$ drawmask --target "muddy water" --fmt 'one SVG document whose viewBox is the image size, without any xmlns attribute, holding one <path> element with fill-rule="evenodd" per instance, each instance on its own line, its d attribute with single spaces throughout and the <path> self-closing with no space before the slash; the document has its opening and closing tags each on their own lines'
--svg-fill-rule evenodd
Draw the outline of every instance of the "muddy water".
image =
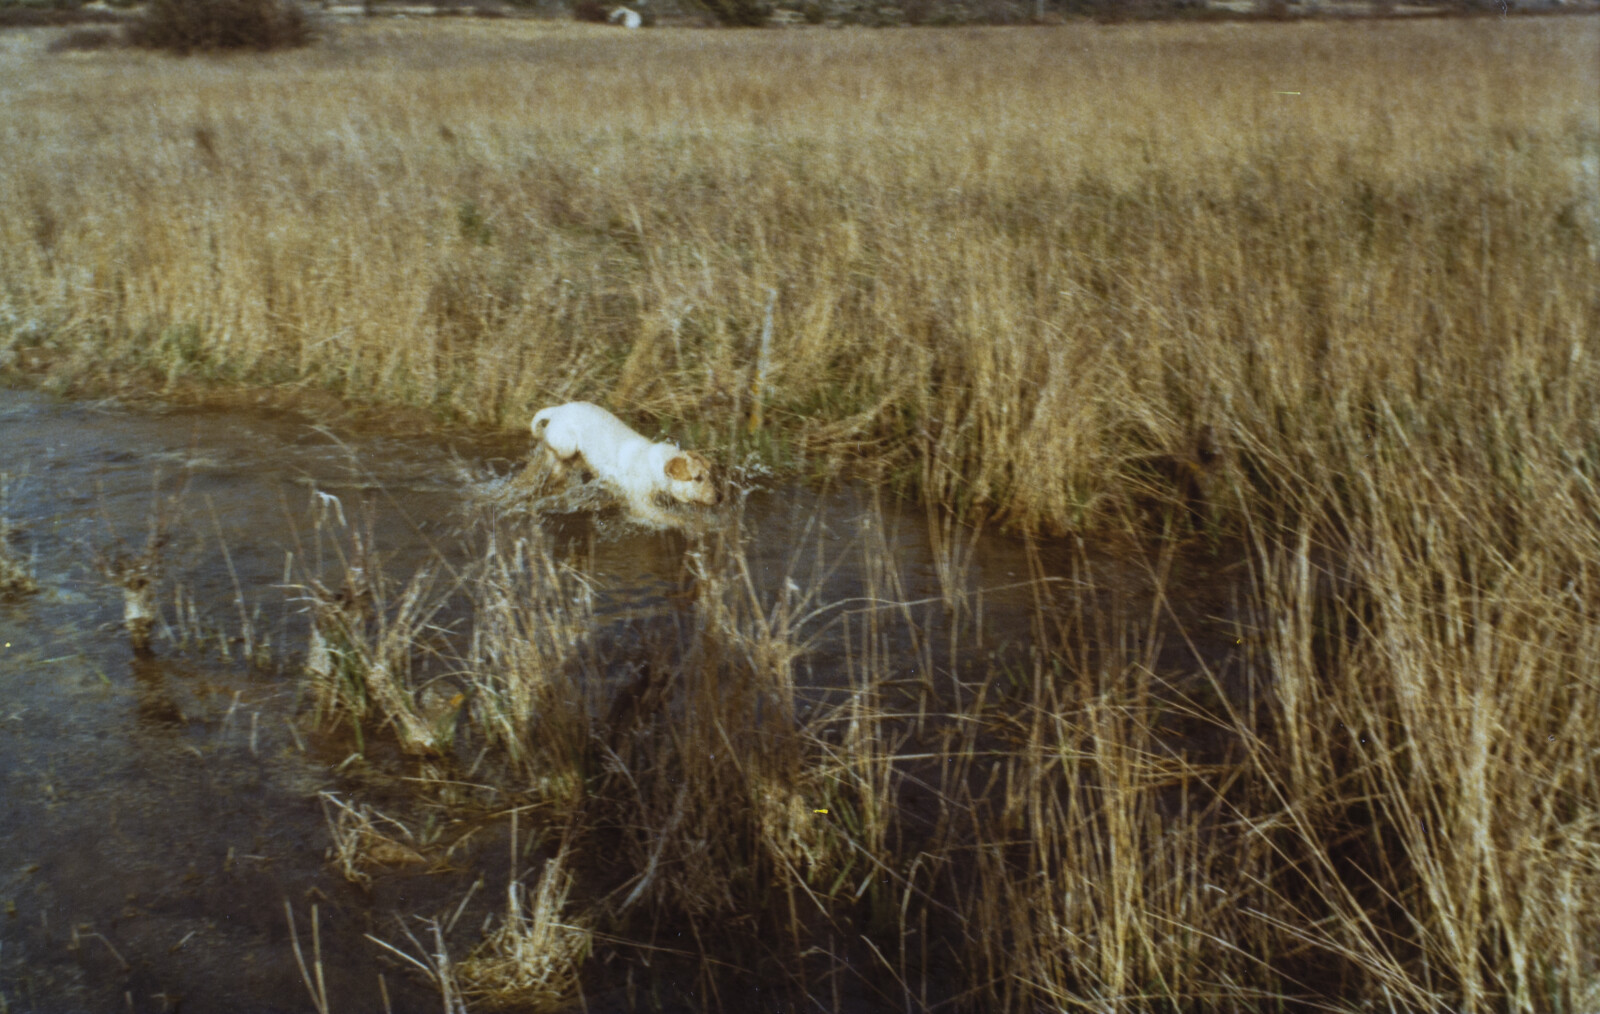
<svg viewBox="0 0 1600 1014">
<path fill-rule="evenodd" d="M 359 463 L 330 436 L 291 421 L 192 414 L 156 415 L 0 392 L 0 471 L 10 476 L 7 507 L 14 553 L 31 559 L 42 593 L 0 606 L 0 996 L 11 1011 L 309 1010 L 290 944 L 283 902 L 292 902 L 306 932 L 313 903 L 319 907 L 330 992 L 350 1009 L 381 1009 L 378 975 L 383 973 L 397 1009 L 435 1009 L 438 1002 L 374 957 L 362 931 L 392 932 L 383 909 L 322 868 L 327 835 L 315 793 L 336 786 L 327 764 L 288 723 L 297 708 L 293 681 L 240 666 L 217 649 L 174 652 L 158 639 L 156 659 L 136 659 L 120 629 L 122 596 L 95 568 L 95 556 L 143 549 L 152 517 L 166 511 L 174 531 L 164 562 L 215 629 L 240 630 L 239 598 L 256 626 L 269 633 L 291 615 L 278 588 L 312 482 L 340 491 L 376 481 L 396 491 L 395 502 L 380 502 L 377 529 L 401 566 L 426 554 L 451 505 L 450 488 L 439 481 L 442 449 L 379 441 Z M 446 887 L 430 877 L 394 891 L 419 903 Z"/>
<path fill-rule="evenodd" d="M 348 746 L 306 733 L 292 665 L 305 637 L 292 586 L 323 564 L 332 582 L 339 561 L 322 528 L 340 511 L 380 555 L 386 572 L 404 577 L 429 560 L 445 568 L 463 561 L 484 500 L 507 499 L 503 480 L 520 442 L 453 446 L 435 440 L 332 432 L 283 416 L 127 409 L 114 404 L 63 403 L 35 393 L 0 391 L 0 452 L 12 554 L 29 560 L 43 591 L 0 606 L 0 1011 L 308 1010 L 312 1006 L 296 965 L 284 904 L 291 903 L 308 953 L 311 909 L 317 907 L 324 972 L 334 1010 L 438 1010 L 439 996 L 363 935 L 404 942 L 403 917 L 450 912 L 481 874 L 484 900 L 502 897 L 505 829 L 488 827 L 452 855 L 452 871 L 400 870 L 362 891 L 330 870 L 323 857 L 330 841 L 318 792 L 381 794 L 393 786 L 364 764 L 343 764 Z M 814 648 L 799 670 L 820 694 L 848 667 L 840 632 L 888 599 L 930 631 L 945 621 L 953 588 L 968 613 L 983 611 L 990 640 L 973 650 L 1026 653 L 1035 599 L 1031 576 L 1073 581 L 1075 555 L 1062 545 L 1030 553 L 1016 540 L 956 537 L 956 546 L 935 552 L 924 517 L 888 509 L 857 488 L 823 495 L 758 488 L 745 499 L 745 549 L 760 602 L 773 603 L 787 585 L 812 593 Z M 619 645 L 681 619 L 685 537 L 634 529 L 579 511 L 531 520 L 574 549 L 600 593 L 597 613 Z M 164 529 L 162 617 L 153 657 L 137 657 L 120 627 L 122 596 L 96 563 L 143 550 L 153 523 Z M 1140 569 L 1103 566 L 1097 582 L 1140 612 Z M 1192 631 L 1220 654 L 1228 624 Z M 927 646 L 903 641 L 908 671 Z M 1192 606 L 1196 616 L 1226 610 L 1220 602 Z M 262 665 L 244 665 L 245 634 Z"/>
</svg>

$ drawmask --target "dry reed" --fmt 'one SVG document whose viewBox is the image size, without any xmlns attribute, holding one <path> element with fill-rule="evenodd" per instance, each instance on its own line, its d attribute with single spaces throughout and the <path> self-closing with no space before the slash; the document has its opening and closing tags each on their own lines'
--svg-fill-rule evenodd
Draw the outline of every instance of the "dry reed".
<svg viewBox="0 0 1600 1014">
<path fill-rule="evenodd" d="M 35 576 L 33 560 L 22 560 L 13 544 L 19 531 L 9 516 L 8 501 L 13 480 L 9 474 L 0 472 L 0 601 L 10 600 L 37 593 L 41 589 Z"/>
<path fill-rule="evenodd" d="M 836 1003 L 840 984 L 898 1009 L 1588 1011 L 1600 1001 L 1600 753 L 1600 587 L 1600 386 L 1595 20 L 1102 27 L 948 33 L 602 33 L 575 26 L 368 26 L 307 53 L 181 64 L 120 52 L 68 64 L 10 49 L 0 115 L 0 319 L 15 362 L 69 383 L 143 378 L 324 387 L 346 398 L 418 405 L 467 422 L 520 426 L 536 405 L 584 395 L 740 456 L 753 452 L 780 466 L 867 468 L 965 516 L 998 515 L 1024 529 L 1183 534 L 1187 522 L 1248 556 L 1235 661 L 1194 652 L 1183 673 L 1158 666 L 1162 641 L 1187 636 L 1158 576 L 1146 620 L 1108 617 L 1090 582 L 1043 583 L 1028 661 L 974 660 L 924 630 L 897 590 L 884 544 L 866 538 L 869 609 L 821 613 L 810 589 L 759 590 L 731 528 L 692 554 L 692 624 L 633 667 L 625 692 L 586 645 L 587 606 L 565 613 L 576 587 L 540 541 L 486 564 L 463 681 L 513 787 L 549 804 L 571 840 L 579 922 L 645 938 L 665 921 L 691 929 L 708 986 L 734 964 L 812 1006 Z M 419 698 L 407 632 L 432 608 L 417 597 L 328 627 L 385 647 L 387 690 L 366 684 L 329 706 L 397 728 Z M 848 645 L 832 694 L 798 709 L 794 664 L 821 623 Z M 933 518 L 949 622 L 980 646 L 954 531 Z M 428 972 L 451 1004 L 462 992 L 437 928 Z M 515 907 L 495 955 L 545 938 Z"/>
<path fill-rule="evenodd" d="M 528 800 L 565 843 L 526 912 L 515 897 L 502 927 L 450 973 L 459 989 L 490 1002 L 560 1003 L 590 938 L 657 951 L 663 926 L 695 940 L 701 988 L 736 990 L 742 973 L 796 1004 L 829 1005 L 826 983 L 874 995 L 894 1009 L 1252 1009 L 1534 1011 L 1587 1009 L 1598 989 L 1600 770 L 1588 730 L 1600 721 L 1593 500 L 1580 482 L 1547 491 L 1538 512 L 1513 517 L 1491 497 L 1467 495 L 1435 461 L 1383 462 L 1384 484 L 1367 481 L 1343 514 L 1255 515 L 1233 658 L 1192 646 L 1176 665 L 1160 643 L 1189 638 L 1192 627 L 1156 568 L 1144 619 L 1107 609 L 1087 560 L 1071 576 L 1038 574 L 1034 644 L 1023 660 L 995 652 L 977 617 L 948 593 L 921 619 L 898 587 L 887 541 L 868 529 L 857 543 L 860 596 L 832 604 L 786 577 L 753 579 L 738 516 L 685 558 L 692 605 L 678 638 L 628 654 L 557 648 L 605 638 L 588 609 L 566 618 L 552 604 L 574 595 L 574 580 L 541 538 L 483 556 L 485 579 L 462 582 L 474 620 L 461 677 L 475 702 L 462 747 L 483 780 L 485 747 L 499 757 L 503 789 Z M 825 640 L 838 667 L 824 687 L 797 686 L 794 668 Z M 974 591 L 958 556 L 949 556 L 944 584 Z M 1303 492 L 1328 505 L 1338 489 Z M 936 545 L 951 532 L 932 517 Z"/>
<path fill-rule="evenodd" d="M 1600 236 L 1594 18 L 1373 24 L 1071 26 L 1047 30 L 612 34 L 580 25 L 472 24 L 350 26 L 312 52 L 181 62 L 121 51 L 71 63 L 12 45 L 0 119 L 0 318 L 16 361 L 46 363 L 60 382 L 188 381 L 323 388 L 350 400 L 415 405 L 464 422 L 519 427 L 537 406 L 582 395 L 664 423 L 735 458 L 752 449 L 783 466 L 860 466 L 923 488 L 928 498 L 1043 529 L 1105 525 L 1151 486 L 1150 456 L 1183 454 L 1207 426 L 1258 469 L 1289 478 L 1391 407 L 1409 425 L 1448 425 L 1486 444 L 1485 409 L 1542 413 L 1526 433 L 1592 456 L 1596 444 L 1581 392 L 1596 389 L 1594 255 Z"/>
</svg>

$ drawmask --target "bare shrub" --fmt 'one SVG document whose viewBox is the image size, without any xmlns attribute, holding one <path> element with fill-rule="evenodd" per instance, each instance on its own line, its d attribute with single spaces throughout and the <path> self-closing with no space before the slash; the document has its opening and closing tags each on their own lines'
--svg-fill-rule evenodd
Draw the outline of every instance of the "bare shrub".
<svg viewBox="0 0 1600 1014">
<path fill-rule="evenodd" d="M 314 31 L 305 10 L 294 0 L 151 0 L 143 15 L 129 27 L 127 35 L 131 45 L 183 54 L 196 51 L 249 50 L 263 51 L 304 46 L 314 39 Z"/>
<path fill-rule="evenodd" d="M 46 49 L 51 53 L 95 51 L 116 46 L 119 41 L 118 33 L 106 28 L 81 28 L 69 31 L 52 42 Z"/>
<path fill-rule="evenodd" d="M 772 13 L 772 5 L 764 0 L 699 0 L 706 9 L 720 24 L 730 27 L 757 27 L 765 24 Z"/>
<path fill-rule="evenodd" d="M 125 16 L 115 11 L 69 4 L 47 6 L 28 3 L 7 3 L 0 6 L 0 28 L 59 26 L 81 24 L 119 24 L 125 20 Z"/>
</svg>

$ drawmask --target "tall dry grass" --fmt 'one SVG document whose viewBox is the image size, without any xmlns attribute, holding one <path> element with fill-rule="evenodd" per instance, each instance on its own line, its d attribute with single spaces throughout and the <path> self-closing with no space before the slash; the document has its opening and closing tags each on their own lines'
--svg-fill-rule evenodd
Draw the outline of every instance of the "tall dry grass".
<svg viewBox="0 0 1600 1014">
<path fill-rule="evenodd" d="M 403 691 L 419 704 L 441 681 L 468 703 L 451 744 L 457 762 L 531 815 L 562 856 L 547 867 L 536 918 L 513 895 L 500 929 L 481 941 L 440 938 L 438 968 L 455 967 L 489 1003 L 569 1003 L 581 983 L 603 995 L 620 974 L 584 964 L 589 946 L 619 967 L 667 962 L 657 979 L 637 967 L 640 990 L 688 991 L 739 1010 L 756 998 L 796 1009 L 1585 1011 L 1600 1001 L 1600 556 L 1593 492 L 1549 489 L 1539 511 L 1512 515 L 1504 505 L 1453 485 L 1440 463 L 1405 457 L 1365 463 L 1348 513 L 1293 518 L 1252 513 L 1249 564 L 1229 623 L 1238 645 L 1229 652 L 1194 641 L 1206 618 L 1163 564 L 1134 609 L 1111 607 L 1086 557 L 1068 575 L 1035 571 L 1033 636 L 1025 652 L 1007 651 L 960 596 L 910 603 L 893 576 L 901 566 L 871 520 L 854 545 L 817 547 L 862 582 L 848 600 L 821 599 L 821 585 L 755 574 L 744 547 L 751 536 L 735 513 L 725 529 L 688 548 L 675 633 L 620 638 L 592 612 L 587 589 L 541 538 L 516 543 L 507 554 L 496 539 L 453 587 L 464 654 L 442 659 L 444 677 L 390 664 L 380 680 L 392 686 L 395 672 L 412 681 Z M 955 553 L 945 580 L 970 589 L 972 576 Z M 368 717 L 408 739 L 392 708 Z M 820 685 L 796 679 L 828 659 Z M 475 956 L 449 967 L 448 949 Z"/>
<path fill-rule="evenodd" d="M 752 449 L 784 465 L 864 464 L 948 502 L 1046 529 L 1104 524 L 1160 479 L 1150 461 L 1186 452 L 1207 425 L 1261 471 L 1289 477 L 1393 408 L 1410 432 L 1432 426 L 1481 445 L 1496 437 L 1485 411 L 1533 415 L 1521 434 L 1596 453 L 1580 392 L 1595 389 L 1598 116 L 1594 18 L 1419 23 L 1090 27 L 949 32 L 609 33 L 573 25 L 350 26 L 313 52 L 188 62 L 123 51 L 69 62 L 12 44 L 0 123 L 0 298 L 7 340 L 66 379 L 142 377 L 317 387 L 357 401 L 418 405 L 467 422 L 518 427 L 539 404 L 586 396 L 740 456 Z M 759 433 L 745 433 L 768 292 L 777 292 Z"/>
<path fill-rule="evenodd" d="M 815 1007 L 866 996 L 898 1009 L 1592 1011 L 1600 1002 L 1600 764 L 1592 730 L 1600 727 L 1600 413 L 1595 19 L 1265 26 L 1153 26 L 947 33 L 603 33 L 572 26 L 369 26 L 307 53 L 181 64 L 128 52 L 65 63 L 10 47 L 0 118 L 0 305 L 14 359 L 64 382 L 126 377 L 305 386 L 511 427 L 544 401 L 592 397 L 737 457 L 753 452 L 785 466 L 867 468 L 953 508 L 1035 529 L 1180 534 L 1190 522 L 1249 557 L 1233 661 L 1195 652 L 1183 673 L 1156 664 L 1189 631 L 1175 606 L 1129 621 L 1082 582 L 1042 582 L 1027 663 L 959 651 L 903 607 L 840 610 L 847 660 L 830 696 L 798 708 L 795 672 L 825 603 L 751 582 L 735 528 L 693 554 L 688 624 L 617 686 L 585 642 L 586 611 L 555 608 L 581 591 L 540 541 L 501 552 L 449 588 L 475 595 L 473 639 L 459 667 L 465 735 L 576 844 L 532 927 L 514 902 L 488 971 L 559 923 L 656 943 L 654 926 L 688 928 L 708 992 L 735 967 Z M 402 594 L 332 626 L 351 642 L 329 708 L 376 724 L 427 711 L 398 628 L 433 607 Z M 867 539 L 868 599 L 894 604 L 893 564 Z M 952 615 L 963 618 L 961 555 L 952 547 L 940 570 Z M 572 981 L 549 954 L 532 959 L 541 982 Z"/>
</svg>

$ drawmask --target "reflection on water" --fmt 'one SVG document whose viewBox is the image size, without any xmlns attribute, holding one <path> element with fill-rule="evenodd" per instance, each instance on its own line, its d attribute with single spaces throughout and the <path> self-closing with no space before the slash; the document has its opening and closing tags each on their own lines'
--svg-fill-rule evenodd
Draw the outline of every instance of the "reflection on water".
<svg viewBox="0 0 1600 1014">
<path fill-rule="evenodd" d="M 6 511 L 15 530 L 12 552 L 30 560 L 43 592 L 0 605 L 0 1010 L 308 1010 L 283 909 L 290 901 L 307 929 L 312 905 L 320 912 L 322 957 L 334 1010 L 379 1009 L 385 992 L 394 1011 L 438 1009 L 438 999 L 362 935 L 398 937 L 397 916 L 450 911 L 481 873 L 489 882 L 478 898 L 498 898 L 507 875 L 500 831 L 471 835 L 453 857 L 457 874 L 390 873 L 362 892 L 327 869 L 328 830 L 316 794 L 358 774 L 372 793 L 385 791 L 380 773 L 344 762 L 349 745 L 309 735 L 293 722 L 301 703 L 293 674 L 240 665 L 242 631 L 282 663 L 305 648 L 305 620 L 292 588 L 319 569 L 337 575 L 337 545 L 321 536 L 335 511 L 367 542 L 388 575 L 404 577 L 428 561 L 450 573 L 496 525 L 542 524 L 564 554 L 576 554 L 594 587 L 609 658 L 624 675 L 629 652 L 683 623 L 688 540 L 682 533 L 635 531 L 579 490 L 535 517 L 504 465 L 521 447 L 507 442 L 454 446 L 419 438 L 342 435 L 279 416 L 187 411 L 155 413 L 0 391 L 0 472 L 10 477 Z M 790 596 L 809 646 L 796 672 L 814 698 L 849 678 L 848 630 L 887 610 L 914 621 L 890 648 L 904 656 L 906 675 L 924 670 L 940 638 L 945 659 L 1027 653 L 1041 578 L 1060 586 L 1086 579 L 1082 552 L 931 529 L 925 518 L 884 508 L 869 492 L 851 487 L 821 495 L 757 489 L 744 500 L 743 549 L 757 602 Z M 153 527 L 168 532 L 155 657 L 136 657 L 121 630 L 122 596 L 95 567 L 95 557 L 144 547 Z M 1098 562 L 1094 581 L 1114 609 L 1150 613 L 1144 567 Z M 1161 651 L 1223 654 L 1228 624 L 1220 619 Z M 984 644 L 957 644 L 950 618 L 981 619 Z M 1226 603 L 1197 600 L 1186 607 L 1198 618 L 1227 612 Z"/>
</svg>

